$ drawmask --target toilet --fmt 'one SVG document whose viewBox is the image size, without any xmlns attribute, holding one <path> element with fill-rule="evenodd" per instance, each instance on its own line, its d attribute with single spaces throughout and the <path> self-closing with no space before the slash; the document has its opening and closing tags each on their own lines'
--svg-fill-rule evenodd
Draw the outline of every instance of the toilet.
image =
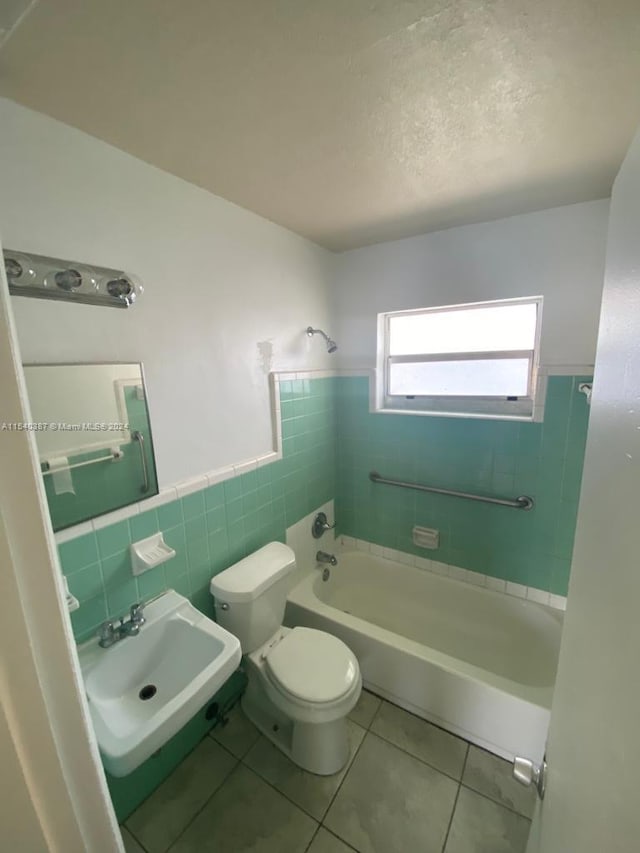
<svg viewBox="0 0 640 853">
<path fill-rule="evenodd" d="M 338 772 L 346 764 L 349 753 L 346 718 L 361 694 L 362 680 L 357 658 L 341 640 L 323 631 L 302 627 L 287 628 L 282 625 L 291 576 L 296 567 L 295 555 L 291 548 L 279 542 L 272 542 L 214 577 L 209 586 L 214 599 L 217 622 L 240 640 L 248 684 L 241 704 L 246 715 L 262 733 L 300 767 L 315 774 L 328 775 Z"/>
</svg>

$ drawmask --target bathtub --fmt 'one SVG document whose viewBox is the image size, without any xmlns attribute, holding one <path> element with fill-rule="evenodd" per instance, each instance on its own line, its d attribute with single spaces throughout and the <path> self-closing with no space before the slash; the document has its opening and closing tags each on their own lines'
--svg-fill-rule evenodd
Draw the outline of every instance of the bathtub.
<svg viewBox="0 0 640 853">
<path fill-rule="evenodd" d="M 337 566 L 330 569 L 330 578 L 323 582 L 321 570 L 314 570 L 289 592 L 284 624 L 322 629 L 342 639 L 357 654 L 366 688 L 413 713 L 512 761 L 517 754 L 539 762 L 544 753 L 561 634 L 563 613 L 552 608 L 485 589 L 359 551 L 339 553 Z"/>
</svg>

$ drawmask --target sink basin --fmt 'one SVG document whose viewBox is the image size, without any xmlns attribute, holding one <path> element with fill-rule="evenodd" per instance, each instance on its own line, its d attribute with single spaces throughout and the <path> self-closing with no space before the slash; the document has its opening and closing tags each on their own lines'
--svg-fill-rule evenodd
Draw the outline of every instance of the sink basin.
<svg viewBox="0 0 640 853">
<path fill-rule="evenodd" d="M 79 658 L 93 724 L 105 767 L 113 776 L 124 776 L 133 771 L 182 728 L 232 674 L 240 663 L 241 653 L 239 640 L 194 608 L 188 600 L 170 589 L 146 606 L 144 612 L 146 621 L 137 636 L 124 638 L 108 649 L 100 648 L 97 637 L 79 647 Z"/>
</svg>

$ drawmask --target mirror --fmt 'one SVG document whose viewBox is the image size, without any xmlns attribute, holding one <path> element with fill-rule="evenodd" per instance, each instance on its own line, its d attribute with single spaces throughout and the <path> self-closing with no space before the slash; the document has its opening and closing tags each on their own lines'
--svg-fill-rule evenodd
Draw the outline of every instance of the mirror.
<svg viewBox="0 0 640 853">
<path fill-rule="evenodd" d="M 53 528 L 57 531 L 157 494 L 157 478 L 142 364 L 63 364 L 25 365 L 24 369 L 35 435 Z"/>
</svg>

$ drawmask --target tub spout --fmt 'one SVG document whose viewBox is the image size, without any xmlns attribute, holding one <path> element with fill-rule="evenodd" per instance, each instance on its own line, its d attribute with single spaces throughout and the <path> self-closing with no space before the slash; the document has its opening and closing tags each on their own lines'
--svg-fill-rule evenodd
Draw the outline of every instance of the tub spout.
<svg viewBox="0 0 640 853">
<path fill-rule="evenodd" d="M 338 562 L 336 557 L 332 554 L 319 550 L 316 555 L 316 559 L 318 563 L 329 564 L 333 566 L 336 566 Z"/>
</svg>

